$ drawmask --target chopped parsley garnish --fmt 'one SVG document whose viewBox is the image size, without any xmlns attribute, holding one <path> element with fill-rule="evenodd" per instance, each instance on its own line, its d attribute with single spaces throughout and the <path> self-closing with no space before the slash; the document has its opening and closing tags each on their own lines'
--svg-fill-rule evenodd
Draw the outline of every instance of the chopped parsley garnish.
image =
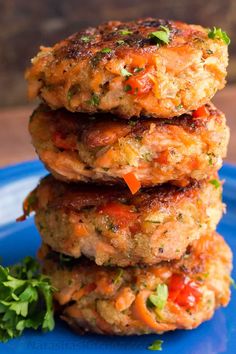
<svg viewBox="0 0 236 354">
<path fill-rule="evenodd" d="M 110 53 L 112 50 L 109 48 L 103 48 L 101 51 L 101 53 L 105 53 L 103 54 Z"/>
<path fill-rule="evenodd" d="M 74 260 L 74 258 L 70 256 L 60 253 L 59 256 L 59 263 L 65 265 L 63 264 L 67 264 Z"/>
<path fill-rule="evenodd" d="M 158 284 L 158 286 L 155 294 L 151 294 L 148 299 L 149 303 L 149 305 L 153 306 L 158 309 L 161 310 L 165 307 L 168 297 L 168 288 L 166 284 Z"/>
<path fill-rule="evenodd" d="M 125 41 L 124 40 L 118 40 L 115 42 L 119 45 L 121 45 L 125 44 Z"/>
<path fill-rule="evenodd" d="M 136 120 L 128 120 L 128 124 L 131 126 L 135 126 L 136 125 L 138 121 Z"/>
<path fill-rule="evenodd" d="M 231 285 L 235 290 L 236 288 L 236 284 L 233 278 L 231 276 L 230 282 L 231 280 Z"/>
<path fill-rule="evenodd" d="M 160 26 L 160 30 L 153 32 L 148 36 L 151 38 L 154 42 L 155 40 L 155 44 L 159 45 L 168 44 L 170 39 L 170 32 L 169 28 L 164 26 Z"/>
<path fill-rule="evenodd" d="M 76 85 L 72 85 L 68 91 L 67 94 L 67 99 L 70 104 L 70 102 L 71 100 L 75 94 L 79 92 L 80 88 L 78 84 Z"/>
<path fill-rule="evenodd" d="M 140 72 L 144 70 L 144 68 L 136 67 L 134 69 L 134 73 L 136 73 Z"/>
<path fill-rule="evenodd" d="M 129 35 L 134 33 L 128 29 L 122 29 L 118 32 L 122 35 Z"/>
<path fill-rule="evenodd" d="M 209 49 L 208 50 L 207 48 L 206 53 L 210 55 L 213 54 L 213 51 Z"/>
<path fill-rule="evenodd" d="M 131 89 L 133 88 L 129 85 L 125 85 L 124 90 L 126 92 L 133 90 Z"/>
<path fill-rule="evenodd" d="M 142 140 L 142 136 L 140 136 L 136 135 L 135 138 L 135 139 L 137 142 L 141 142 Z"/>
<path fill-rule="evenodd" d="M 216 156 L 212 153 L 209 153 L 207 154 L 208 158 L 208 162 L 211 167 L 213 164 L 213 157 L 214 157 Z"/>
<path fill-rule="evenodd" d="M 100 99 L 98 95 L 94 94 L 93 94 L 90 100 L 87 101 L 87 103 L 93 106 L 95 106 L 99 105 L 100 101 Z"/>
<path fill-rule="evenodd" d="M 121 268 L 119 268 L 113 282 L 115 285 L 119 284 L 121 280 L 124 273 L 124 270 Z"/>
<path fill-rule="evenodd" d="M 219 39 L 225 42 L 225 44 L 229 45 L 230 43 L 230 39 L 226 32 L 221 29 L 222 28 L 216 28 L 214 25 L 213 29 L 209 29 L 208 32 L 208 37 L 212 39 Z"/>
<path fill-rule="evenodd" d="M 183 105 L 182 104 L 178 104 L 180 105 L 176 106 L 176 109 L 179 110 L 183 108 Z"/>
<path fill-rule="evenodd" d="M 39 265 L 32 257 L 27 257 L 20 263 L 11 267 L 6 267 L 0 266 L 0 341 L 5 342 L 22 334 L 25 329 L 31 328 L 35 330 L 40 328 L 44 331 L 51 331 L 54 327 L 54 322 L 52 300 L 52 294 L 55 289 L 52 287 L 48 278 L 39 272 Z"/>
<path fill-rule="evenodd" d="M 91 41 L 91 38 L 88 36 L 83 36 L 80 38 L 82 42 L 83 41 L 85 43 L 87 43 Z"/>
<path fill-rule="evenodd" d="M 121 75 L 127 77 L 132 76 L 132 74 L 124 68 L 122 68 L 121 71 Z"/>
<path fill-rule="evenodd" d="M 213 179 L 208 182 L 211 183 L 215 188 L 219 188 L 221 185 L 220 181 L 216 179 Z"/>
<path fill-rule="evenodd" d="M 158 351 L 162 351 L 162 348 L 163 340 L 155 340 L 148 348 L 149 350 Z"/>
</svg>

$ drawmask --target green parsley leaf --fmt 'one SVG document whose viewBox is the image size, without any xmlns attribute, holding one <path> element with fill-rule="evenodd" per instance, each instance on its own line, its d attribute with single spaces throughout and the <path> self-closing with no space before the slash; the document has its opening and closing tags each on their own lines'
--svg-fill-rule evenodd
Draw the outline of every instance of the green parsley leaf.
<svg viewBox="0 0 236 354">
<path fill-rule="evenodd" d="M 168 295 L 168 288 L 166 284 L 158 284 L 158 286 L 155 294 L 151 294 L 148 299 L 152 306 L 153 304 L 157 309 L 161 310 L 164 308 L 167 301 Z"/>
<path fill-rule="evenodd" d="M 132 87 L 129 85 L 127 85 L 124 87 L 124 91 L 127 92 L 132 90 Z"/>
<path fill-rule="evenodd" d="M 87 101 L 87 103 L 93 106 L 95 106 L 99 105 L 100 101 L 100 99 L 98 95 L 94 94 L 93 93 L 91 99 Z"/>
<path fill-rule="evenodd" d="M 73 261 L 74 258 L 70 256 L 60 253 L 59 256 L 59 262 L 60 264 L 69 263 L 72 261 Z"/>
<path fill-rule="evenodd" d="M 129 35 L 134 33 L 128 29 L 124 28 L 126 29 L 122 29 L 118 32 L 122 35 Z"/>
<path fill-rule="evenodd" d="M 70 102 L 74 95 L 75 96 L 78 92 L 79 94 L 80 88 L 80 87 L 77 83 L 76 85 L 72 85 L 69 89 L 67 93 L 67 99 L 69 103 L 70 103 Z"/>
<path fill-rule="evenodd" d="M 125 41 L 124 40 L 118 40 L 115 42 L 119 45 L 121 45 L 125 44 Z"/>
<path fill-rule="evenodd" d="M 149 350 L 158 351 L 162 351 L 162 348 L 163 340 L 155 340 L 148 348 Z"/>
<path fill-rule="evenodd" d="M 182 104 L 178 104 L 180 105 L 176 106 L 176 109 L 179 110 L 183 108 L 183 105 Z"/>
<path fill-rule="evenodd" d="M 231 285 L 234 289 L 236 289 L 236 285 L 235 280 L 231 277 L 230 281 Z"/>
<path fill-rule="evenodd" d="M 133 119 L 129 120 L 128 119 L 128 123 L 130 126 L 134 126 L 139 122 L 136 120 L 131 120 Z"/>
<path fill-rule="evenodd" d="M 91 41 L 91 38 L 88 36 L 83 36 L 80 38 L 82 42 L 83 41 L 85 43 L 87 43 Z"/>
<path fill-rule="evenodd" d="M 160 30 L 153 32 L 149 35 L 150 38 L 154 40 L 157 45 L 168 44 L 170 39 L 170 32 L 169 28 L 164 26 L 160 26 Z"/>
<path fill-rule="evenodd" d="M 32 257 L 26 257 L 22 262 L 9 268 L 0 266 L 0 342 L 6 342 L 10 339 L 20 336 L 26 328 L 31 328 L 36 329 L 40 328 L 44 331 L 51 331 L 54 327 L 54 323 L 52 299 L 52 294 L 55 290 L 51 285 L 49 279 L 40 273 L 39 269 L 39 265 Z"/>
<path fill-rule="evenodd" d="M 208 37 L 212 39 L 219 39 L 225 42 L 225 44 L 229 45 L 230 43 L 230 39 L 226 32 L 221 29 L 222 28 L 216 28 L 214 25 L 213 29 L 209 29 L 208 32 Z"/>
<path fill-rule="evenodd" d="M 216 179 L 213 179 L 208 182 L 211 183 L 215 188 L 219 188 L 221 185 L 220 181 Z"/>
<path fill-rule="evenodd" d="M 131 76 L 133 75 L 124 68 L 122 68 L 121 71 L 121 75 L 127 77 Z"/>
<path fill-rule="evenodd" d="M 103 48 L 101 51 L 101 53 L 110 53 L 112 50 L 109 48 Z"/>
<path fill-rule="evenodd" d="M 140 72 L 144 70 L 144 68 L 136 67 L 134 69 L 134 73 L 136 73 Z"/>
<path fill-rule="evenodd" d="M 208 162 L 211 167 L 213 164 L 213 158 L 216 156 L 212 153 L 207 153 L 208 158 Z"/>
<path fill-rule="evenodd" d="M 113 282 L 115 285 L 119 284 L 122 279 L 123 273 L 124 275 L 124 270 L 121 268 L 119 268 Z"/>
</svg>

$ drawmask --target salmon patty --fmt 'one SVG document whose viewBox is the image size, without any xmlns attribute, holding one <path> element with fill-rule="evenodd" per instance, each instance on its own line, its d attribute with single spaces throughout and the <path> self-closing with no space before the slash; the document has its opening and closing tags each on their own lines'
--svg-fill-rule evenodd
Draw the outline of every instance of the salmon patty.
<svg viewBox="0 0 236 354">
<path fill-rule="evenodd" d="M 94 28 L 90 27 L 73 35 L 51 47 L 41 47 L 37 56 L 32 59 L 32 65 L 25 74 L 28 84 L 29 97 L 34 98 L 38 96 L 54 109 L 63 107 L 72 112 L 78 111 L 92 113 L 101 111 L 113 113 L 124 118 L 129 118 L 135 116 L 151 116 L 157 118 L 168 118 L 180 115 L 203 105 L 211 99 L 218 89 L 222 89 L 225 85 L 226 69 L 228 63 L 227 40 L 224 35 L 221 40 L 219 35 L 200 26 L 187 24 L 179 22 L 148 18 L 130 22 L 111 21 Z"/>
<path fill-rule="evenodd" d="M 160 333 L 177 329 L 191 329 L 196 327 L 213 316 L 215 309 L 228 304 L 230 297 L 230 291 L 232 260 L 231 250 L 220 235 L 215 233 L 202 236 L 199 240 L 195 241 L 179 261 L 165 262 L 144 268 L 130 267 L 125 269 L 114 267 L 100 267 L 87 260 L 78 261 L 61 256 L 44 245 L 39 252 L 39 256 L 43 261 L 43 272 L 51 278 L 52 283 L 58 290 L 54 295 L 56 306 L 61 317 L 75 330 L 103 334 L 130 335 L 137 334 Z"/>
<path fill-rule="evenodd" d="M 128 189 L 120 187 L 82 184 L 69 184 L 58 181 L 50 175 L 42 180 L 38 187 L 29 195 L 24 204 L 25 214 L 32 210 L 36 211 L 35 222 L 43 241 L 56 251 L 77 258 L 83 255 L 94 260 L 98 264 L 125 266 L 140 264 L 155 264 L 160 261 L 180 258 L 190 243 L 204 234 L 215 230 L 217 224 L 221 217 L 224 206 L 221 200 L 222 185 L 216 178 L 205 181 L 193 183 L 187 187 L 183 188 L 167 185 L 141 190 L 133 196 Z"/>
<path fill-rule="evenodd" d="M 142 119 L 125 121 L 108 114 L 99 114 L 89 117 L 83 113 L 71 113 L 65 110 L 52 111 L 47 106 L 41 105 L 33 114 L 30 120 L 29 129 L 33 144 L 40 158 L 50 172 L 57 178 L 68 181 L 96 181 L 100 183 L 128 183 L 132 190 L 132 182 L 142 186 L 149 186 L 169 182 L 183 186 L 187 185 L 192 179 L 200 180 L 206 178 L 220 168 L 222 164 L 222 159 L 225 155 L 229 138 L 229 133 L 224 114 L 215 108 L 213 104 L 208 104 L 195 111 L 170 120 L 164 119 Z"/>
</svg>

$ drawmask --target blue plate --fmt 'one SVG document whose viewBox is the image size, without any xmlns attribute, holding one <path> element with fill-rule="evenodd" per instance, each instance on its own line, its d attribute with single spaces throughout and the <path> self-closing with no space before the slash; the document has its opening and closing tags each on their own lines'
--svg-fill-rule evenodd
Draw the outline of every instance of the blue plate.
<svg viewBox="0 0 236 354">
<path fill-rule="evenodd" d="M 84 354 L 105 353 L 151 353 L 146 349 L 155 339 L 163 339 L 163 353 L 168 354 L 214 354 L 221 353 L 236 354 L 236 298 L 235 293 L 233 289 L 232 300 L 227 308 L 217 310 L 213 319 L 203 324 L 195 330 L 187 331 L 180 330 L 160 336 L 154 335 L 123 337 L 113 337 L 93 335 L 77 336 L 72 332 L 62 322 L 57 321 L 55 331 L 44 334 L 40 332 L 28 331 L 21 337 L 10 341 L 6 344 L 0 344 L 0 353 L 8 354 L 24 354 L 28 353 L 33 354 L 40 353 L 47 354 L 51 353 L 66 354 L 79 352 Z M 6 168 L 0 170 L 0 254 L 3 258 L 4 264 L 13 264 L 27 255 L 35 256 L 40 243 L 40 238 L 34 226 L 32 217 L 22 223 L 15 223 L 15 218 L 21 214 L 21 206 L 23 198 L 37 183 L 39 178 L 47 173 L 40 162 L 33 161 Z M 224 188 L 224 200 L 228 207 L 227 212 L 219 225 L 218 230 L 230 245 L 234 252 L 236 251 L 236 167 L 225 165 L 222 169 L 220 175 L 226 182 Z"/>
</svg>

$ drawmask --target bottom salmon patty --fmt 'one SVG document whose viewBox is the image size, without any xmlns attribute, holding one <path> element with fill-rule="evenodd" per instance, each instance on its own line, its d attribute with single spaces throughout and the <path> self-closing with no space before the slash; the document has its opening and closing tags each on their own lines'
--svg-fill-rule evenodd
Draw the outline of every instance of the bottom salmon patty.
<svg viewBox="0 0 236 354">
<path fill-rule="evenodd" d="M 101 334 L 129 335 L 136 334 L 158 333 L 178 329 L 191 329 L 196 327 L 213 316 L 215 309 L 228 304 L 230 297 L 230 291 L 232 260 L 231 250 L 220 235 L 214 233 L 206 235 L 195 241 L 180 260 L 176 261 L 159 263 L 158 265 L 146 267 L 130 267 L 123 269 L 115 267 L 101 267 L 86 259 L 77 260 L 66 257 L 52 251 L 48 246 L 44 245 L 39 252 L 39 256 L 43 261 L 43 272 L 50 277 L 53 285 L 58 290 L 54 295 L 59 314 L 74 330 L 94 332 Z"/>
<path fill-rule="evenodd" d="M 213 231 L 221 217 L 224 206 L 221 201 L 222 185 L 216 178 L 199 182 L 195 182 L 184 188 L 177 187 L 172 185 L 165 185 L 141 190 L 133 196 L 128 189 L 117 186 L 106 186 L 86 184 L 68 184 L 57 180 L 50 175 L 42 180 L 38 187 L 30 194 L 25 203 L 26 212 L 32 209 L 36 212 L 35 219 L 37 227 L 44 242 L 50 246 L 56 251 L 76 258 L 82 255 L 95 260 L 97 264 L 125 266 L 141 264 L 155 264 L 160 261 L 180 258 L 189 244 L 207 232 Z"/>
</svg>

